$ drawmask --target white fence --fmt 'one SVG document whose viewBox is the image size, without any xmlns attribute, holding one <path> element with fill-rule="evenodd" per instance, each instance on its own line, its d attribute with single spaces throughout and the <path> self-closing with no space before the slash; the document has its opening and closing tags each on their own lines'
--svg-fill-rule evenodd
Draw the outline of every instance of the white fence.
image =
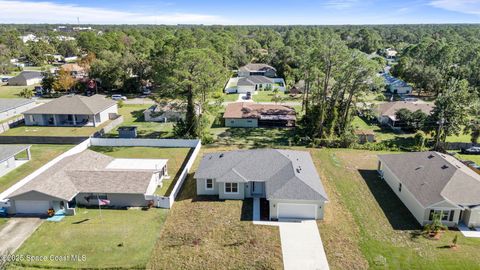
<svg viewBox="0 0 480 270">
<path fill-rule="evenodd" d="M 171 192 L 169 196 L 149 195 L 145 196 L 145 200 L 154 200 L 156 206 L 162 208 L 171 208 L 197 156 L 201 148 L 201 140 L 195 140 L 157 139 L 127 139 L 105 138 L 89 138 L 50 161 L 0 194 L 0 207 L 8 207 L 9 205 L 5 198 L 12 193 L 45 171 L 64 158 L 81 152 L 92 146 L 107 146 L 118 147 L 122 146 L 131 147 L 157 147 L 172 148 L 179 147 L 192 148 L 194 149 L 189 158 Z"/>
</svg>

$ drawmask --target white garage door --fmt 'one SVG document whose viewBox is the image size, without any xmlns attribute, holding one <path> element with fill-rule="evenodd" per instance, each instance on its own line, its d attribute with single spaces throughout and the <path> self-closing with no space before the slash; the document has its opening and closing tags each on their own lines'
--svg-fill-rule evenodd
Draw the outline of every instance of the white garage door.
<svg viewBox="0 0 480 270">
<path fill-rule="evenodd" d="M 15 201 L 16 213 L 31 214 L 46 214 L 49 208 L 49 201 L 37 201 L 31 200 L 33 201 L 27 200 L 17 200 Z"/>
<path fill-rule="evenodd" d="M 278 219 L 316 219 L 316 210 L 317 206 L 313 204 L 297 204 L 283 203 L 279 203 L 278 206 Z"/>
</svg>

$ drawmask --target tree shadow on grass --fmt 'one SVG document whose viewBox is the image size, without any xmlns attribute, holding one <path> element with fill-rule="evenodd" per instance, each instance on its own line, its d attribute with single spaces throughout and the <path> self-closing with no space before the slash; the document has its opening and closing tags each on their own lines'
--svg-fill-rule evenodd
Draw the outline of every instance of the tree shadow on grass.
<svg viewBox="0 0 480 270">
<path fill-rule="evenodd" d="M 247 200 L 247 198 L 243 200 L 242 205 L 240 221 L 252 221 L 253 219 L 253 199 L 249 198 Z"/>
<path fill-rule="evenodd" d="M 295 130 L 287 128 L 228 128 L 226 131 L 218 135 L 220 142 L 228 145 L 245 144 L 249 144 L 253 145 L 257 148 L 273 147 L 277 145 L 284 146 L 289 146 L 291 138 L 295 135 Z"/>
<path fill-rule="evenodd" d="M 134 120 L 132 121 L 135 122 L 144 122 L 144 116 L 143 112 L 146 110 L 138 110 L 130 112 L 131 115 Z"/>
<path fill-rule="evenodd" d="M 376 170 L 359 170 L 360 174 L 369 188 L 372 194 L 377 201 L 392 227 L 396 230 L 419 230 L 421 227 L 405 205 L 401 201 L 386 182 L 381 179 Z"/>
</svg>

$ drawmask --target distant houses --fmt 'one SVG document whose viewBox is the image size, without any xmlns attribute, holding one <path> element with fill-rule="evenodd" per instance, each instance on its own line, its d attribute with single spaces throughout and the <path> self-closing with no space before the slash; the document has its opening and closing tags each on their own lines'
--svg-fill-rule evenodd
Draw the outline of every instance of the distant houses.
<svg viewBox="0 0 480 270">
<path fill-rule="evenodd" d="M 13 98 L 15 99 L 0 99 L 0 121 L 2 121 L 8 119 L 12 117 L 20 114 L 36 106 L 36 104 L 35 100 L 29 99 L 19 99 Z"/>
<path fill-rule="evenodd" d="M 63 96 L 40 106 L 34 108 L 23 113 L 25 117 L 25 125 L 30 126 L 93 126 L 95 127 L 109 120 L 117 117 L 118 113 L 117 103 L 100 95 L 94 95 L 90 97 L 74 95 L 70 95 L 66 96 Z"/>
<path fill-rule="evenodd" d="M 396 112 L 402 109 L 406 109 L 412 112 L 419 110 L 423 112 L 428 115 L 430 115 L 434 107 L 432 104 L 420 102 L 398 101 L 396 102 L 391 102 L 379 104 L 377 108 L 377 119 L 380 124 L 384 125 L 388 125 L 392 127 L 396 127 L 397 120 L 396 116 Z"/>
<path fill-rule="evenodd" d="M 176 122 L 180 120 L 184 120 L 186 112 L 186 105 L 182 104 L 172 103 L 167 104 L 157 104 L 153 105 L 147 109 L 143 112 L 144 116 L 144 120 L 147 122 Z"/>
<path fill-rule="evenodd" d="M 9 79 L 8 81 L 8 85 L 15 86 L 28 86 L 41 83 L 41 82 L 43 78 L 44 77 L 42 73 L 37 71 L 22 71 L 21 73 L 16 76 Z"/>
<path fill-rule="evenodd" d="M 276 69 L 266 64 L 251 63 L 239 68 L 237 73 L 237 77 L 234 77 L 229 80 L 225 87 L 225 93 L 240 93 L 244 94 L 249 92 L 254 93 L 255 91 L 272 90 L 277 90 L 283 92 L 286 90 L 285 82 L 283 78 L 276 78 Z"/>
<path fill-rule="evenodd" d="M 385 81 L 386 89 L 389 92 L 393 94 L 400 94 L 398 95 L 411 94 L 412 92 L 412 88 L 409 84 L 402 80 L 394 77 L 392 76 L 388 73 L 383 73 L 382 75 Z"/>
<path fill-rule="evenodd" d="M 22 165 L 27 162 L 31 159 L 30 145 L 0 145 L 0 177 L 8 173 L 12 170 Z"/>
<path fill-rule="evenodd" d="M 296 111 L 291 107 L 282 105 L 264 104 L 257 104 L 249 102 L 238 102 L 236 103 L 232 103 L 227 105 L 225 112 L 223 116 L 226 127 L 252 127 L 250 128 L 259 127 L 295 127 L 296 119 Z"/>
<path fill-rule="evenodd" d="M 239 77 L 260 76 L 264 76 L 272 78 L 276 77 L 276 69 L 271 66 L 266 64 L 256 63 L 250 63 L 238 69 L 238 75 Z"/>
</svg>

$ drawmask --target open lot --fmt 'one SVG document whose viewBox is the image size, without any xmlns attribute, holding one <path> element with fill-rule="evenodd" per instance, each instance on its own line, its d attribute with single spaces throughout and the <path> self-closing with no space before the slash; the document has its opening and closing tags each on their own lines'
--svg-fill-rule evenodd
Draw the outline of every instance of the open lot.
<svg viewBox="0 0 480 270">
<path fill-rule="evenodd" d="M 19 94 L 22 90 L 26 88 L 30 89 L 34 89 L 34 86 L 9 86 L 5 84 L 0 84 L 0 98 L 21 98 L 21 96 Z"/>
<path fill-rule="evenodd" d="M 136 126 L 138 127 L 137 131 L 138 137 L 149 138 L 168 138 L 173 136 L 172 132 L 173 130 L 173 123 L 165 123 L 149 122 L 145 122 L 143 112 L 152 105 L 148 104 L 137 105 L 129 104 L 127 105 L 123 105 L 119 110 L 119 114 L 124 117 L 124 122 L 119 126 Z M 117 129 L 113 129 L 107 136 L 117 137 L 118 133 Z"/>
<path fill-rule="evenodd" d="M 214 127 L 210 129 L 216 139 L 216 144 L 223 145 L 233 145 L 263 147 L 274 147 L 274 145 L 280 145 L 287 146 L 295 133 L 295 129 L 281 128 L 236 128 Z"/>
<path fill-rule="evenodd" d="M 178 199 L 171 210 L 160 237 L 153 252 L 149 266 L 153 269 L 283 269 L 280 239 L 278 227 L 253 225 L 252 220 L 252 200 L 239 201 L 235 200 L 220 201 L 214 197 L 196 197 L 195 183 L 191 174 L 184 185 Z M 224 150 L 227 148 L 204 148 L 203 152 Z M 201 152 L 194 167 L 195 169 L 203 155 Z"/>
<path fill-rule="evenodd" d="M 272 91 L 257 91 L 257 94 L 252 95 L 252 99 L 256 102 L 275 102 L 275 93 Z M 298 94 L 299 95 L 291 96 L 289 95 L 279 91 L 276 95 L 280 96 L 278 97 L 280 98 L 276 101 L 279 103 L 284 102 L 297 102 L 301 103 L 302 101 L 302 95 Z"/>
<path fill-rule="evenodd" d="M 78 137 L 86 136 L 86 137 L 90 136 L 101 129 L 108 124 L 113 120 L 109 120 L 99 126 L 95 127 L 88 126 L 86 127 L 60 127 L 38 126 L 27 126 L 23 125 L 12 128 L 5 132 L 0 134 L 0 136 L 54 136 L 66 136 L 64 137 L 73 136 L 80 136 Z"/>
<path fill-rule="evenodd" d="M 58 156 L 72 147 L 72 145 L 55 145 L 37 144 L 31 146 L 31 155 L 32 159 L 20 167 L 13 170 L 6 175 L 0 177 L 0 192 L 5 190 L 28 175 L 44 165 L 51 160 Z"/>
<path fill-rule="evenodd" d="M 80 268 L 97 269 L 110 268 L 120 269 L 144 269 L 148 261 L 153 247 L 159 235 L 168 212 L 166 209 L 150 209 L 146 211 L 133 209 L 129 210 L 115 210 L 78 208 L 76 216 L 67 216 L 60 222 L 44 222 L 38 229 L 19 249 L 15 254 L 22 255 L 47 256 L 54 255 L 62 256 L 71 255 L 85 255 L 85 261 L 59 261 L 51 260 L 30 262 L 26 261 L 20 262 L 13 266 L 21 268 L 27 267 L 44 268 Z"/>
<path fill-rule="evenodd" d="M 167 168 L 170 179 L 164 179 L 162 188 L 157 189 L 156 194 L 168 196 L 170 194 L 171 190 L 178 179 L 183 164 L 189 154 L 190 148 L 169 148 L 147 147 L 103 147 L 95 146 L 90 149 L 116 158 L 123 158 L 168 159 Z"/>
<path fill-rule="evenodd" d="M 394 194 L 386 183 L 380 180 L 376 172 L 377 163 L 376 158 L 377 152 L 325 149 L 311 151 L 330 199 L 324 222 L 319 222 L 319 227 L 331 269 L 479 269 L 480 259 L 478 255 L 480 243 L 480 239 L 466 238 L 457 231 L 448 231 L 443 234 L 440 240 L 431 240 L 420 235 L 420 227 L 408 210 Z M 456 234 L 458 238 L 460 249 L 454 250 L 447 248 Z"/>
<path fill-rule="evenodd" d="M 231 93 L 233 94 L 227 94 L 223 95 L 224 101 L 229 102 L 233 102 L 238 100 L 239 96 L 239 94 Z"/>
</svg>

